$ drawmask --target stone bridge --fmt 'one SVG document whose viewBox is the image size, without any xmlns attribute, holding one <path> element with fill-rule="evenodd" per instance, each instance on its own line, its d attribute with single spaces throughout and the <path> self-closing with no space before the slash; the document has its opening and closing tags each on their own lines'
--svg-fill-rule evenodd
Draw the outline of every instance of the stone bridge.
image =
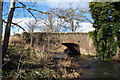
<svg viewBox="0 0 120 80">
<path fill-rule="evenodd" d="M 25 44 L 29 44 L 32 43 L 33 47 L 37 50 L 43 52 L 63 52 L 71 54 L 77 54 L 92 55 L 96 55 L 96 51 L 94 46 L 93 43 L 92 39 L 89 37 L 88 33 L 81 33 L 77 32 L 65 33 L 59 32 L 61 33 L 51 32 L 53 33 L 49 32 L 37 32 L 32 34 L 24 33 L 23 34 L 23 40 Z"/>
</svg>

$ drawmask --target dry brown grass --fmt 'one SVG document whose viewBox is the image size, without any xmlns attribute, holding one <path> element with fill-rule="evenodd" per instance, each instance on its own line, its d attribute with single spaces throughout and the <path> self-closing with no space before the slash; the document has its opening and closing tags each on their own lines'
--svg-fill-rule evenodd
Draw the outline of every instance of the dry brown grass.
<svg viewBox="0 0 120 80">
<path fill-rule="evenodd" d="M 112 59 L 116 61 L 120 62 L 120 49 L 119 50 L 118 48 L 117 53 L 115 56 L 114 55 Z"/>
<path fill-rule="evenodd" d="M 20 70 L 24 70 L 26 75 L 23 77 L 25 77 L 30 74 L 28 74 L 26 73 L 26 69 L 27 71 L 29 67 L 29 73 L 31 74 L 35 74 L 36 71 L 42 75 L 43 75 L 42 77 L 44 78 L 44 75 L 48 74 L 47 75 L 49 79 L 51 76 L 55 78 L 79 78 L 81 75 L 81 70 L 79 65 L 73 62 L 72 62 L 71 58 L 68 58 L 68 56 L 64 55 L 62 59 L 60 58 L 61 59 L 57 58 L 56 60 L 56 56 L 58 56 L 61 54 L 53 54 L 43 53 L 39 51 L 35 51 L 34 48 L 30 48 L 30 45 L 28 44 L 23 44 L 22 40 L 20 36 L 11 36 L 10 38 L 9 53 L 13 55 L 12 56 L 8 58 L 11 58 L 12 62 L 18 61 L 18 62 L 15 63 L 16 66 L 18 66 L 18 64 L 20 58 L 22 54 L 24 54 L 21 59 L 20 65 L 24 65 L 24 69 L 21 68 Z M 18 75 L 20 73 L 15 71 L 16 72 L 11 74 L 14 74 Z M 65 47 L 62 46 L 61 48 L 63 51 Z M 39 72 L 42 71 L 44 70 L 44 73 L 42 74 Z M 54 73 L 51 73 L 51 69 L 52 71 Z M 11 65 L 12 67 L 15 65 Z M 10 76 L 14 77 L 13 75 Z M 7 76 L 9 76 L 8 74 Z M 34 77 L 36 77 L 35 75 Z M 13 57 L 14 56 L 16 57 Z M 32 66 L 29 66 L 30 65 Z M 42 66 L 44 67 L 41 67 Z M 34 69 L 35 68 L 37 69 Z"/>
<path fill-rule="evenodd" d="M 22 44 L 23 42 L 22 43 L 22 38 L 20 36 L 16 35 L 12 36 L 10 36 L 10 40 L 9 41 L 11 45 L 11 43 L 18 44 Z"/>
</svg>

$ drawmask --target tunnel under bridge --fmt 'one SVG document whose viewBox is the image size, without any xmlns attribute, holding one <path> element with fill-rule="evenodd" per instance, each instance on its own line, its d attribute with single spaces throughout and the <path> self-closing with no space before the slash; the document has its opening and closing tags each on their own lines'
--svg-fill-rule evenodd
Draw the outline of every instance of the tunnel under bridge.
<svg viewBox="0 0 120 80">
<path fill-rule="evenodd" d="M 67 47 L 64 51 L 64 53 L 67 53 L 69 55 L 80 55 L 80 49 L 78 44 L 72 43 L 63 43 L 61 44 Z"/>
</svg>

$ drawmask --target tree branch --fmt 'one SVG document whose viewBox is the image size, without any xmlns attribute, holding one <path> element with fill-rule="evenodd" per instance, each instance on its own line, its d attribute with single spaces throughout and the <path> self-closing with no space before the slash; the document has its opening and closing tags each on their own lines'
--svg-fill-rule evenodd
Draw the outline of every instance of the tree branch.
<svg viewBox="0 0 120 80">
<path fill-rule="evenodd" d="M 24 7 L 13 7 L 16 8 L 22 8 L 35 11 L 43 14 L 47 14 L 56 16 L 60 18 L 67 19 L 71 19 L 79 21 L 81 21 L 81 19 L 71 18 L 65 16 L 61 16 L 56 14 L 54 14 L 47 12 L 43 12 L 35 9 Z M 80 16 L 83 17 L 85 16 Z"/>
<path fill-rule="evenodd" d="M 16 23 L 11 22 L 12 24 L 17 26 L 22 29 L 22 30 L 26 32 L 26 30 Z M 4 20 L 3 21 L 4 23 L 8 23 Z"/>
<path fill-rule="evenodd" d="M 24 7 L 13 7 L 16 8 L 23 8 L 28 10 L 32 10 L 43 14 L 47 14 L 57 16 L 60 18 L 64 18 L 62 19 L 67 18 L 69 17 L 62 16 L 56 15 L 58 14 L 54 14 L 47 12 L 43 12 L 35 9 Z"/>
<path fill-rule="evenodd" d="M 37 21 L 36 17 L 35 17 L 29 9 L 27 9 L 28 11 L 35 19 Z M 22 6 L 23 4 L 23 7 L 26 7 L 26 5 L 21 2 L 17 0 Z"/>
</svg>

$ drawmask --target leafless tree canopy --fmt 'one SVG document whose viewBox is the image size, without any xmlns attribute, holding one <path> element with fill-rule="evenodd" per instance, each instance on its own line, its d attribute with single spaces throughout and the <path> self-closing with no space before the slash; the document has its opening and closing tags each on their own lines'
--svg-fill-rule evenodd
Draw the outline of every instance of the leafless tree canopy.
<svg viewBox="0 0 120 80">
<path fill-rule="evenodd" d="M 10 34 L 11 28 L 11 24 L 15 25 L 22 29 L 22 30 L 26 31 L 26 29 L 24 29 L 24 26 L 19 25 L 16 23 L 12 22 L 13 16 L 19 16 L 21 14 L 16 15 L 16 14 L 14 15 L 15 10 L 16 11 L 20 11 L 18 10 L 23 9 L 23 13 L 25 9 L 26 10 L 25 12 L 27 11 L 28 13 L 22 14 L 22 16 L 25 15 L 24 17 L 28 15 L 29 14 L 35 19 L 35 20 L 28 23 L 24 23 L 28 26 L 28 31 L 32 33 L 33 33 L 35 29 L 39 29 L 39 31 L 60 32 L 65 32 L 63 31 L 71 32 L 75 32 L 78 27 L 80 27 L 79 24 L 79 22 L 85 21 L 86 18 L 84 14 L 88 12 L 87 11 L 83 9 L 82 10 L 79 6 L 75 8 L 73 8 L 72 3 L 69 4 L 69 8 L 63 9 L 59 8 L 59 7 L 51 9 L 45 12 L 38 10 L 34 7 L 38 7 L 34 5 L 37 3 L 35 2 L 31 2 L 33 3 L 32 8 L 30 8 L 31 4 L 29 5 L 24 4 L 24 2 L 20 2 L 20 0 L 11 0 L 10 11 L 5 14 L 8 15 L 7 23 L 5 20 L 3 20 L 6 24 L 4 39 L 3 44 L 3 48 L 2 48 L 4 52 L 2 53 L 6 53 L 7 51 L 7 49 L 9 41 Z M 17 2 L 22 6 L 15 5 L 16 2 Z M 40 13 L 38 14 L 35 13 Z"/>
<path fill-rule="evenodd" d="M 57 7 L 58 8 L 53 8 L 49 10 L 46 12 L 45 13 L 47 14 L 39 13 L 38 15 L 39 21 L 40 21 L 42 25 L 41 24 L 40 29 L 41 31 L 58 32 L 67 32 L 65 31 L 75 32 L 78 27 L 80 27 L 79 23 L 85 21 L 86 21 L 86 17 L 85 14 L 89 12 L 88 11 L 78 6 L 79 7 L 74 8 L 72 5 L 72 3 L 70 3 L 68 8 L 64 9 Z"/>
</svg>

